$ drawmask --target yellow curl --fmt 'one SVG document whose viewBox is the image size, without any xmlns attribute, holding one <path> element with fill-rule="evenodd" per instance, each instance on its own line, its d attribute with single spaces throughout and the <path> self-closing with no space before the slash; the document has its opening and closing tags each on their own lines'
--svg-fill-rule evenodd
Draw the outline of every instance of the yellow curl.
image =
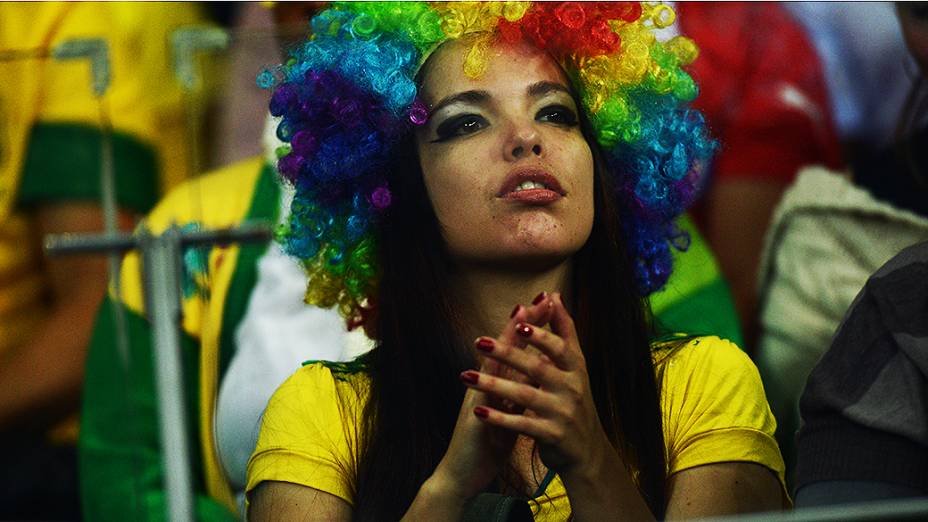
<svg viewBox="0 0 928 522">
<path fill-rule="evenodd" d="M 529 9 L 531 2 L 525 1 L 508 1 L 503 3 L 502 14 L 505 19 L 510 22 L 515 22 L 521 19 Z"/>
<path fill-rule="evenodd" d="M 489 59 L 488 55 L 491 42 L 490 35 L 485 35 L 474 40 L 464 58 L 463 68 L 466 75 L 471 78 L 476 78 L 480 76 L 484 73 L 488 66 Z"/>
<path fill-rule="evenodd" d="M 508 3 L 490 2 L 485 3 L 467 1 L 463 2 L 434 2 L 430 4 L 433 9 L 442 16 L 441 28 L 449 38 L 455 39 L 470 34 L 494 31 L 507 8 L 509 16 L 517 16 L 522 9 L 522 16 L 527 7 L 512 6 Z"/>
<path fill-rule="evenodd" d="M 651 20 L 655 27 L 659 28 L 666 28 L 674 23 L 676 16 L 675 12 L 669 5 L 663 4 L 657 4 L 650 7 L 647 18 Z"/>
<path fill-rule="evenodd" d="M 308 286 L 304 299 L 306 303 L 324 308 L 329 308 L 337 304 L 339 295 L 341 293 L 342 285 L 341 281 L 333 276 L 326 268 L 323 262 L 314 262 L 306 267 L 308 279 L 311 283 Z"/>
<path fill-rule="evenodd" d="M 681 66 L 690 65 L 698 57 L 699 51 L 697 46 L 693 40 L 684 36 L 676 36 L 665 43 L 666 49 L 678 59 Z"/>
</svg>

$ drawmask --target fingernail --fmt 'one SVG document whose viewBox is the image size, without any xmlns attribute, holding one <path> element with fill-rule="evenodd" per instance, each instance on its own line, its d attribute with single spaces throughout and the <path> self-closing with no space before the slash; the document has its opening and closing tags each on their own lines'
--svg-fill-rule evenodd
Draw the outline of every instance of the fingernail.
<svg viewBox="0 0 928 522">
<path fill-rule="evenodd" d="M 532 304 L 535 305 L 539 304 L 542 300 L 544 300 L 546 296 L 546 292 L 543 291 L 540 293 L 533 299 Z"/>
<path fill-rule="evenodd" d="M 531 336 L 533 332 L 533 328 L 531 326 L 524 323 L 519 323 L 516 327 L 516 332 L 521 336 L 526 338 Z"/>
<path fill-rule="evenodd" d="M 510 318 L 513 318 L 518 313 L 522 306 L 520 305 L 516 305 L 514 309 L 512 311 L 510 315 Z"/>
<path fill-rule="evenodd" d="M 474 408 L 474 413 L 478 418 L 485 419 L 489 416 L 489 409 L 483 406 L 478 406 Z"/>
<path fill-rule="evenodd" d="M 494 349 L 494 341 L 484 337 L 479 338 L 475 344 L 477 349 L 483 352 L 488 353 L 492 352 Z"/>
<path fill-rule="evenodd" d="M 479 378 L 479 374 L 474 371 L 469 370 L 461 373 L 460 376 L 461 381 L 469 385 L 477 385 Z"/>
</svg>

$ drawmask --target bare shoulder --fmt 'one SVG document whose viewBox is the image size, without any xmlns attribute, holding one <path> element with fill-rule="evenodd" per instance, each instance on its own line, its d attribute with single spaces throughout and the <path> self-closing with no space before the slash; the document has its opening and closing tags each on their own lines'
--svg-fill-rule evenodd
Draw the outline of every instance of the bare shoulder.
<svg viewBox="0 0 928 522">
<path fill-rule="evenodd" d="M 287 482 L 271 481 L 264 481 L 250 495 L 250 504 L 248 510 L 248 520 L 252 522 L 258 522 L 282 520 L 303 520 L 348 521 L 351 517 L 351 506 L 344 500 L 334 495 L 316 489 Z"/>
</svg>

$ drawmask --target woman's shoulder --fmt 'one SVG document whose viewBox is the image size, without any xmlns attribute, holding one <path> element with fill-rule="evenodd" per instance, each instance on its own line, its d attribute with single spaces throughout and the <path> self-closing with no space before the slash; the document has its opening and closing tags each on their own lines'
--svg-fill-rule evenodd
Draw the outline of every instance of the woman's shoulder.
<svg viewBox="0 0 928 522">
<path fill-rule="evenodd" d="M 732 342 L 712 336 L 683 339 L 656 352 L 665 352 L 660 360 L 656 362 L 655 369 L 661 392 L 661 400 L 666 422 L 672 422 L 691 417 L 700 417 L 705 413 L 712 412 L 712 418 L 701 419 L 717 428 L 738 426 L 747 427 L 769 433 L 772 437 L 775 426 L 758 370 L 749 357 Z"/>
<path fill-rule="evenodd" d="M 318 391 L 322 389 L 333 389 L 338 390 L 348 387 L 355 388 L 359 385 L 366 386 L 369 380 L 366 363 L 360 360 L 344 361 L 309 360 L 302 363 L 301 367 L 294 372 L 280 387 L 280 389 L 290 388 L 297 389 L 313 389 Z"/>
<path fill-rule="evenodd" d="M 369 380 L 365 365 L 358 361 L 341 362 L 312 360 L 304 362 L 302 366 L 289 376 L 276 390 L 269 404 L 269 410 L 277 403 L 283 403 L 290 406 L 319 404 L 349 397 L 355 399 L 366 396 Z"/>
<path fill-rule="evenodd" d="M 295 446 L 306 447 L 310 440 L 333 440 L 339 437 L 344 425 L 353 425 L 360 416 L 363 400 L 367 395 L 367 375 L 360 371 L 351 371 L 355 368 L 350 364 L 325 361 L 313 361 L 300 367 L 278 387 L 269 401 L 262 417 L 262 427 L 257 448 L 264 451 L 270 448 Z"/>
<path fill-rule="evenodd" d="M 715 336 L 698 336 L 696 337 L 679 337 L 662 340 L 652 344 L 653 358 L 656 369 L 660 370 L 681 367 L 693 370 L 703 367 L 709 367 L 723 369 L 727 371 L 756 369 L 748 356 L 732 341 Z"/>
<path fill-rule="evenodd" d="M 653 354 L 655 369 L 664 394 L 673 394 L 677 390 L 686 390 L 689 394 L 699 389 L 717 395 L 722 389 L 747 394 L 766 404 L 763 386 L 758 370 L 750 357 L 731 341 L 714 336 L 700 336 L 676 339 L 655 344 Z"/>
<path fill-rule="evenodd" d="M 363 385 L 367 382 L 366 374 L 355 364 L 324 361 L 312 361 L 300 367 L 274 393 L 263 416 L 259 438 L 248 464 L 246 491 L 250 491 L 263 481 L 280 481 L 303 485 L 333 494 L 351 502 L 350 488 L 341 472 L 352 463 L 352 449 L 356 442 L 356 427 L 360 425 L 361 409 L 355 398 L 367 390 Z"/>
<path fill-rule="evenodd" d="M 783 463 L 774 436 L 776 424 L 767 402 L 760 375 L 750 358 L 733 342 L 714 336 L 675 339 L 655 346 L 655 369 L 660 387 L 663 428 L 670 472 L 675 472 L 701 465 L 722 462 L 754 462 L 769 468 L 783 481 Z"/>
</svg>

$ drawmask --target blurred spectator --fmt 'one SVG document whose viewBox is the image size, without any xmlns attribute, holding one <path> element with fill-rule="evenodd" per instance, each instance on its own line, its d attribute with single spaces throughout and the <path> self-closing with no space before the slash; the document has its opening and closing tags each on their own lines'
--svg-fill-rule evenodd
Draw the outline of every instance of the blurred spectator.
<svg viewBox="0 0 928 522">
<path fill-rule="evenodd" d="M 101 162 L 101 109 L 93 93 L 89 60 L 55 61 L 49 57 L 49 50 L 71 38 L 104 38 L 108 44 L 112 82 L 103 100 L 112 125 L 112 149 L 121 227 L 132 228 L 133 214 L 146 212 L 156 200 L 160 187 L 168 187 L 187 176 L 187 148 L 180 91 L 173 84 L 166 37 L 174 27 L 203 21 L 196 6 L 185 4 L 4 3 L 0 3 L 0 167 L 0 438 L 7 453 L 0 477 L 0 518 L 78 519 L 75 448 L 76 424 L 85 353 L 95 310 L 106 289 L 106 258 L 96 255 L 46 258 L 40 247 L 45 234 L 68 232 L 100 232 L 103 227 L 99 201 Z"/>
<path fill-rule="evenodd" d="M 795 464 L 795 433 L 799 426 L 798 399 L 810 371 L 829 345 L 836 328 L 869 275 L 903 248 L 928 238 L 928 219 L 900 209 L 876 199 L 862 188 L 854 186 L 846 177 L 818 168 L 811 168 L 802 172 L 794 185 L 790 187 L 776 211 L 768 237 L 761 268 L 760 299 L 762 334 L 755 359 L 764 382 L 770 404 L 778 423 L 777 435 L 787 467 L 789 481 Z"/>
<path fill-rule="evenodd" d="M 247 2 L 238 4 L 238 8 L 234 14 L 228 15 L 234 35 L 227 54 L 228 72 L 217 101 L 220 108 L 216 113 L 209 166 L 213 168 L 224 166 L 261 154 L 263 125 L 267 112 L 267 93 L 257 86 L 255 80 L 256 72 L 269 63 L 280 63 L 280 51 L 274 37 L 274 22 L 272 10 L 258 3 Z"/>
<path fill-rule="evenodd" d="M 796 506 L 806 507 L 911 497 L 928 497 L 928 330 L 928 241 L 904 250 L 871 276 L 839 328 L 831 346 L 813 370 L 801 400 L 803 427 L 799 430 Z"/>
<path fill-rule="evenodd" d="M 852 177 L 815 168 L 802 173 L 796 184 L 789 189 L 777 211 L 766 241 L 760 280 L 762 334 L 756 361 L 765 383 L 770 403 L 779 424 L 778 437 L 791 481 L 796 459 L 795 433 L 799 426 L 798 399 L 809 372 L 828 347 L 839 323 L 869 275 L 902 249 L 928 238 L 928 186 L 926 182 L 925 129 L 921 123 L 924 111 L 922 79 L 918 79 L 913 85 L 896 132 L 885 147 L 872 146 L 870 151 L 858 156 Z M 928 34 L 924 20 L 909 16 L 920 6 L 913 3 L 899 9 L 913 55 L 919 56 L 918 49 L 928 49 L 928 45 L 918 43 L 918 35 Z"/>
<path fill-rule="evenodd" d="M 693 105 L 704 112 L 712 130 L 722 146 L 711 168 L 712 173 L 704 195 L 692 212 L 718 259 L 723 273 L 731 285 L 749 353 L 753 350 L 756 340 L 756 281 L 763 241 L 773 210 L 784 190 L 804 165 L 819 164 L 834 168 L 842 166 L 840 150 L 833 124 L 822 66 L 802 27 L 778 3 L 721 3 L 679 2 L 680 33 L 695 39 L 701 53 L 689 69 L 700 87 L 700 95 Z"/>
<path fill-rule="evenodd" d="M 907 97 L 917 75 L 917 67 L 905 46 L 893 2 L 784 2 L 784 6 L 806 30 L 817 50 L 822 62 L 838 133 L 849 163 L 854 163 L 861 150 L 876 150 L 890 145 Z"/>
</svg>

